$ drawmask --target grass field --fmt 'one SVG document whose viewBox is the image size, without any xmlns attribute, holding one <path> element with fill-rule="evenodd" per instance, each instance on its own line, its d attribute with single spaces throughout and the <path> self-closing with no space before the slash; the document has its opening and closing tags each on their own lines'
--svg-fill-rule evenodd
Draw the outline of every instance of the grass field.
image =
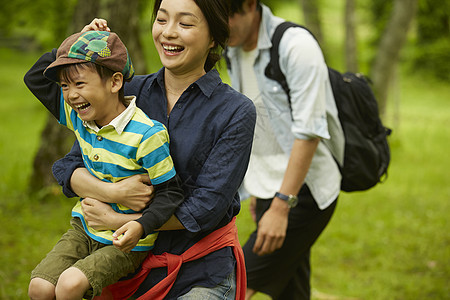
<svg viewBox="0 0 450 300">
<path fill-rule="evenodd" d="M 342 195 L 333 219 L 313 249 L 312 258 L 314 299 L 450 299 L 450 238 L 448 223 L 450 192 L 450 178 L 447 173 L 450 166 L 450 85 L 409 72 L 402 71 L 396 93 L 401 99 L 389 107 L 385 124 L 395 129 L 390 142 L 392 150 L 392 160 L 387 181 L 366 192 Z M 67 228 L 71 207 L 75 200 L 59 195 L 43 199 L 26 193 L 33 157 L 38 148 L 39 136 L 47 115 L 44 109 L 25 88 L 22 79 L 27 69 L 37 59 L 37 55 L 20 53 L 4 49 L 0 49 L 0 175 L 0 225 L 2 229 L 0 243 L 0 299 L 25 299 L 30 272 L 49 250 Z M 244 202 L 242 212 L 237 219 L 242 243 L 254 228 L 247 210 L 248 203 Z M 270 299 L 263 295 L 257 295 L 256 300 Z"/>
</svg>

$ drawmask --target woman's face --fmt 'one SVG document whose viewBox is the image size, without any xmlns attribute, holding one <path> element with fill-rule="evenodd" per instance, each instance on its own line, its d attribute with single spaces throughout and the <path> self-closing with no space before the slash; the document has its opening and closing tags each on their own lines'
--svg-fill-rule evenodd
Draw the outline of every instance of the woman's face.
<svg viewBox="0 0 450 300">
<path fill-rule="evenodd" d="M 204 66 L 209 50 L 215 45 L 210 35 L 208 24 L 202 12 L 193 0 L 163 0 L 157 13 L 156 19 L 153 25 L 152 33 L 154 42 L 162 63 L 167 69 L 174 73 L 181 74 L 187 74 L 199 72 L 204 73 Z"/>
</svg>

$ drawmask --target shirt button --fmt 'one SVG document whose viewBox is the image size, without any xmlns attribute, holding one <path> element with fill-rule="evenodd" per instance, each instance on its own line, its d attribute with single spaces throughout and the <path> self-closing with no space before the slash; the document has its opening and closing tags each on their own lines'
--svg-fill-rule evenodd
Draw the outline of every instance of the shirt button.
<svg viewBox="0 0 450 300">
<path fill-rule="evenodd" d="M 93 158 L 96 162 L 99 158 L 99 157 L 96 153 L 96 156 L 95 154 Z"/>
<path fill-rule="evenodd" d="M 103 139 L 103 137 L 101 136 L 97 136 L 97 140 L 99 141 L 102 141 Z"/>
<path fill-rule="evenodd" d="M 178 104 L 177 106 L 180 110 L 182 108 L 182 104 Z"/>
</svg>

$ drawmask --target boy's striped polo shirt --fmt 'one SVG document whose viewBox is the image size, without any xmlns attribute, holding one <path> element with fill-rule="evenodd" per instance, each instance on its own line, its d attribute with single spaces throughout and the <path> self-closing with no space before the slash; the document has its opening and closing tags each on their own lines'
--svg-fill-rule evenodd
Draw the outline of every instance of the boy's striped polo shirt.
<svg viewBox="0 0 450 300">
<path fill-rule="evenodd" d="M 79 141 L 84 163 L 90 173 L 101 180 L 114 183 L 128 177 L 138 174 L 148 173 L 152 183 L 154 185 L 167 181 L 176 175 L 172 159 L 169 152 L 169 138 L 167 130 L 162 123 L 151 119 L 135 105 L 135 97 L 127 97 L 130 103 L 125 111 L 115 119 L 122 118 L 117 126 L 107 125 L 99 129 L 94 125 L 88 126 L 64 100 L 61 95 L 60 123 L 73 131 Z M 87 225 L 84 219 L 81 209 L 81 202 L 78 202 L 72 210 L 72 215 L 80 218 L 86 231 L 93 239 L 106 244 L 112 244 L 112 230 L 97 231 Z M 154 233 L 141 240 L 133 250 L 138 251 L 151 250 L 158 233 Z M 111 203 L 114 210 L 123 213 L 137 213 L 124 206 Z"/>
</svg>

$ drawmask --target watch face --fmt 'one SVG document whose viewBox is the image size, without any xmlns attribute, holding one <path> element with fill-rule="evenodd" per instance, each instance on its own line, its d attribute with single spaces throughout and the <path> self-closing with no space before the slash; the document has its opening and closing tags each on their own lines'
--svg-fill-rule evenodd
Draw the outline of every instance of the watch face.
<svg viewBox="0 0 450 300">
<path fill-rule="evenodd" d="M 299 197 L 290 195 L 289 198 L 288 203 L 290 207 L 294 207 L 297 206 L 298 202 L 298 198 Z"/>
</svg>

